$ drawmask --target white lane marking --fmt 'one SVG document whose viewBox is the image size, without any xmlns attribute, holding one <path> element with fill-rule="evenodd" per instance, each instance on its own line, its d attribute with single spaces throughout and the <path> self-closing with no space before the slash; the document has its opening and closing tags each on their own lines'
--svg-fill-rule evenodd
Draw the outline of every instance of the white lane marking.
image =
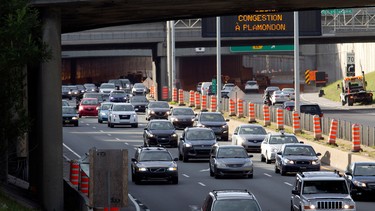
<svg viewBox="0 0 375 211">
<path fill-rule="evenodd" d="M 63 145 L 65 148 L 66 148 L 79 158 L 81 158 L 81 156 L 79 155 L 65 144 L 64 142 Z"/>
<path fill-rule="evenodd" d="M 128 194 L 129 199 L 132 201 L 135 206 L 136 210 L 136 211 L 140 211 L 140 207 L 139 207 L 138 203 L 136 203 L 135 199 L 130 195 L 132 194 Z"/>
<path fill-rule="evenodd" d="M 118 141 L 120 141 L 120 139 L 118 138 L 115 139 Z"/>
<path fill-rule="evenodd" d="M 91 124 L 86 124 L 88 126 Z"/>
<path fill-rule="evenodd" d="M 109 136 L 111 136 L 111 134 L 106 134 Z"/>
<path fill-rule="evenodd" d="M 207 169 L 203 169 L 199 171 L 201 172 L 206 172 L 211 170 L 208 168 Z"/>
<path fill-rule="evenodd" d="M 272 175 L 265 173 L 263 174 L 267 176 L 269 177 L 272 177 Z"/>
<path fill-rule="evenodd" d="M 96 127 L 93 127 L 93 129 L 96 129 Z"/>
<path fill-rule="evenodd" d="M 125 142 L 125 145 L 129 145 L 129 143 Z"/>
<path fill-rule="evenodd" d="M 99 131 L 103 133 L 105 131 L 101 130 Z"/>
<path fill-rule="evenodd" d="M 198 182 L 198 184 L 205 187 L 206 185 L 200 182 Z"/>
<path fill-rule="evenodd" d="M 191 177 L 185 174 L 182 174 L 183 176 L 188 178 Z"/>
<path fill-rule="evenodd" d="M 287 182 L 284 182 L 284 184 L 285 184 L 292 187 L 293 185 Z"/>
</svg>

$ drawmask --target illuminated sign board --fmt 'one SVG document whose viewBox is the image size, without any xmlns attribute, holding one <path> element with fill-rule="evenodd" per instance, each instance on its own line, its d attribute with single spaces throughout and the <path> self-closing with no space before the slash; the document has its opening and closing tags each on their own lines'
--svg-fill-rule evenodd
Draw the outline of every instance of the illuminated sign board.
<svg viewBox="0 0 375 211">
<path fill-rule="evenodd" d="M 247 14 L 232 16 L 221 16 L 221 37 L 261 37 L 265 36 L 269 37 L 276 36 L 293 36 L 294 32 L 294 12 L 276 12 L 272 13 L 261 13 Z M 321 11 L 317 10 L 318 11 L 305 11 L 299 12 L 299 24 L 300 36 L 321 36 Z M 216 37 L 216 17 L 211 18 L 202 18 L 202 37 Z"/>
</svg>

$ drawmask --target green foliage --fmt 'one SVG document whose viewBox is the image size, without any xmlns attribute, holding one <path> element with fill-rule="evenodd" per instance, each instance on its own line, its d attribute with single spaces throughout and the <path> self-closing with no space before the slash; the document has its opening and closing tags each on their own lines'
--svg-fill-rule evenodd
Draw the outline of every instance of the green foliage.
<svg viewBox="0 0 375 211">
<path fill-rule="evenodd" d="M 38 209 L 33 209 L 27 208 L 14 201 L 7 197 L 5 193 L 0 192 L 0 210 L 11 211 L 27 211 L 36 210 Z"/>
</svg>

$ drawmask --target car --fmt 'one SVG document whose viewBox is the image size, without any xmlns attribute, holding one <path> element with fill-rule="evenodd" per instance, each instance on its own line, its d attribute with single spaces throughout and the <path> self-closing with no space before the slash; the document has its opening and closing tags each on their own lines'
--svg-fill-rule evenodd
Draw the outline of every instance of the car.
<svg viewBox="0 0 375 211">
<path fill-rule="evenodd" d="M 99 104 L 105 101 L 103 97 L 103 94 L 101 93 L 88 92 L 84 93 L 84 94 L 77 97 L 76 98 L 76 105 L 78 109 L 80 103 L 83 98 L 97 98 L 99 103 Z"/>
<path fill-rule="evenodd" d="M 235 84 L 231 83 L 228 83 L 224 84 L 222 88 L 223 90 L 228 89 L 230 90 L 234 88 L 235 86 Z"/>
<path fill-rule="evenodd" d="M 235 129 L 232 136 L 232 144 L 235 145 L 243 146 L 247 151 L 255 151 L 260 152 L 261 150 L 261 144 L 265 137 L 266 137 L 267 133 L 263 126 L 256 124 L 242 124 L 235 128 Z"/>
<path fill-rule="evenodd" d="M 70 91 L 69 92 L 70 97 L 77 97 L 77 96 L 81 95 L 81 93 L 76 85 L 69 85 L 67 86 Z M 70 99 L 72 98 L 68 98 Z"/>
<path fill-rule="evenodd" d="M 201 208 L 202 211 L 262 211 L 261 207 L 254 194 L 245 189 L 241 190 L 242 189 L 225 189 L 221 190 L 214 190 L 210 192 L 206 197 Z"/>
<path fill-rule="evenodd" d="M 354 162 L 349 164 L 345 172 L 344 177 L 348 183 L 349 187 L 350 193 L 353 199 L 367 198 L 371 198 L 374 197 L 375 193 L 375 162 L 367 162 L 363 161 L 361 162 Z"/>
<path fill-rule="evenodd" d="M 85 92 L 85 87 L 81 84 L 77 84 L 76 86 L 80 94 L 83 95 Z"/>
<path fill-rule="evenodd" d="M 347 211 L 356 211 L 356 205 L 349 193 L 349 189 L 347 184 L 344 178 L 336 171 L 315 171 L 311 172 L 300 172 L 296 174 L 291 196 L 291 202 L 290 211 L 308 211 L 313 210 L 318 211 L 324 210 Z"/>
<path fill-rule="evenodd" d="M 235 85 L 232 83 L 226 83 L 228 84 L 224 84 L 223 89 L 222 87 L 221 94 L 222 98 L 229 98 L 229 96 L 228 96 L 230 92 L 234 89 Z"/>
<path fill-rule="evenodd" d="M 158 145 L 164 146 L 177 147 L 178 143 L 178 136 L 174 127 L 170 121 L 166 120 L 151 120 L 144 129 L 143 138 L 144 142 L 144 146 L 160 146 Z"/>
<path fill-rule="evenodd" d="M 137 95 L 136 96 L 132 96 L 129 101 L 133 106 L 136 112 L 145 112 L 146 110 L 146 108 L 149 103 L 149 100 L 145 97 L 147 96 Z"/>
<path fill-rule="evenodd" d="M 203 82 L 199 82 L 196 87 L 196 91 L 199 93 L 201 93 L 201 87 Z"/>
<path fill-rule="evenodd" d="M 132 181 L 137 184 L 139 184 L 145 180 L 156 180 L 158 181 L 162 179 L 169 181 L 173 184 L 178 184 L 178 166 L 177 164 L 178 158 L 172 158 L 172 156 L 168 150 L 162 147 L 137 147 L 134 158 L 131 159 L 131 169 Z"/>
<path fill-rule="evenodd" d="M 293 101 L 285 101 L 282 106 L 282 108 L 288 111 L 293 111 L 295 106 L 295 102 Z"/>
<path fill-rule="evenodd" d="M 258 81 L 250 80 L 246 82 L 245 85 L 244 92 L 247 93 L 253 93 L 251 92 L 258 93 L 259 91 L 259 86 L 257 82 Z"/>
<path fill-rule="evenodd" d="M 78 110 L 79 114 L 79 118 L 81 118 L 83 116 L 98 116 L 98 109 L 100 105 L 97 98 L 83 98 L 80 103 L 79 106 Z"/>
<path fill-rule="evenodd" d="M 195 118 L 195 114 L 192 108 L 188 107 L 178 107 L 172 109 L 170 115 L 170 119 L 172 123 L 175 127 L 177 129 L 179 128 L 192 127 L 194 123 Z"/>
<path fill-rule="evenodd" d="M 285 175 L 288 173 L 295 173 L 305 171 L 320 171 L 321 162 L 320 161 L 319 156 L 321 156 L 321 153 L 316 153 L 312 146 L 306 144 L 300 143 L 287 143 L 289 144 L 284 144 L 279 152 L 277 152 L 275 163 L 275 173 L 280 173 L 281 175 Z"/>
<path fill-rule="evenodd" d="M 86 83 L 83 85 L 85 88 L 85 92 L 97 92 L 99 91 L 98 88 L 95 84 L 91 83 Z"/>
<path fill-rule="evenodd" d="M 297 138 L 294 134 L 290 134 L 283 132 L 285 131 L 281 131 L 278 133 L 268 133 L 265 138 L 262 142 L 261 145 L 261 153 L 260 157 L 262 162 L 266 162 L 268 164 L 275 161 L 276 157 L 276 153 L 280 151 L 283 144 L 290 143 L 299 143 L 298 139 Z"/>
<path fill-rule="evenodd" d="M 168 120 L 169 115 L 172 107 L 169 106 L 168 102 L 164 101 L 150 101 L 146 108 L 146 120 L 159 119 L 164 119 Z"/>
<path fill-rule="evenodd" d="M 70 106 L 69 102 L 66 100 L 62 100 L 62 106 Z"/>
<path fill-rule="evenodd" d="M 110 94 L 111 91 L 116 90 L 116 87 L 114 83 L 102 83 L 99 88 L 99 93 L 108 94 Z"/>
<path fill-rule="evenodd" d="M 63 85 L 62 88 L 62 99 L 69 98 L 67 99 L 72 100 L 72 97 L 70 89 L 68 86 Z"/>
<path fill-rule="evenodd" d="M 62 123 L 63 125 L 72 124 L 77 127 L 79 124 L 79 117 L 77 112 L 75 108 L 76 107 L 68 106 L 62 106 L 62 119 L 63 117 Z"/>
<path fill-rule="evenodd" d="M 118 90 L 122 90 L 123 89 L 122 82 L 118 79 L 112 79 L 108 80 L 108 83 L 113 83 L 114 84 L 116 88 L 114 89 Z"/>
<path fill-rule="evenodd" d="M 135 95 L 146 95 L 148 92 L 148 88 L 142 83 L 135 83 L 133 86 L 132 90 L 132 94 Z"/>
<path fill-rule="evenodd" d="M 124 90 L 126 93 L 131 93 L 131 89 L 133 87 L 131 87 L 132 85 L 129 79 L 123 78 L 118 80 L 122 81 L 121 82 L 122 87 L 120 89 Z"/>
<path fill-rule="evenodd" d="M 217 143 L 215 133 L 209 128 L 200 128 L 194 127 L 196 128 L 186 128 L 182 134 L 178 145 L 179 159 L 186 163 L 189 159 L 194 158 L 199 158 L 197 159 L 205 158 L 209 158 L 210 152 L 212 146 Z"/>
<path fill-rule="evenodd" d="M 253 163 L 250 158 L 254 155 L 248 155 L 244 147 L 235 145 L 222 145 L 214 144 L 211 149 L 209 159 L 209 170 L 210 176 L 217 178 L 224 176 L 243 176 L 249 178 L 253 178 Z"/>
<path fill-rule="evenodd" d="M 309 104 L 305 104 L 305 103 L 300 105 L 300 113 L 303 113 L 313 115 L 318 115 L 319 117 L 323 117 L 323 113 L 319 105 L 315 103 Z"/>
<path fill-rule="evenodd" d="M 120 90 L 114 90 L 110 92 L 109 97 L 110 102 L 127 102 L 128 100 L 128 95 L 124 92 L 126 91 Z"/>
<path fill-rule="evenodd" d="M 265 88 L 263 96 L 264 101 L 264 105 L 265 104 L 271 105 L 272 104 L 271 100 L 271 96 L 274 91 L 280 91 L 280 88 L 275 86 L 268 86 L 270 87 L 266 87 L 266 90 Z"/>
<path fill-rule="evenodd" d="M 138 117 L 135 111 L 133 106 L 129 103 L 113 103 L 109 111 L 108 116 L 108 127 L 112 128 L 117 125 L 131 125 L 131 127 L 136 128 L 138 127 Z"/>
<path fill-rule="evenodd" d="M 111 107 L 113 103 L 109 102 L 102 102 L 98 110 L 98 123 L 103 123 L 103 121 L 108 121 L 109 110 Z"/>
<path fill-rule="evenodd" d="M 287 93 L 285 93 L 281 91 L 275 91 L 271 94 L 270 101 L 271 99 L 271 104 L 274 105 L 278 103 L 284 103 L 284 102 L 289 100 L 289 94 Z"/>
<path fill-rule="evenodd" d="M 295 92 L 294 88 L 283 88 L 281 91 L 285 93 L 289 94 L 289 100 L 295 100 Z"/>
<path fill-rule="evenodd" d="M 215 133 L 215 135 L 223 141 L 228 141 L 229 137 L 228 133 L 229 129 L 229 127 L 227 123 L 230 119 L 224 119 L 223 115 L 219 112 L 200 112 L 197 116 L 194 123 L 194 126 L 201 127 L 207 127 L 212 129 Z"/>
<path fill-rule="evenodd" d="M 209 95 L 210 93 L 210 86 L 212 86 L 212 82 L 202 82 L 201 88 L 201 92 L 199 92 L 203 95 Z"/>
</svg>

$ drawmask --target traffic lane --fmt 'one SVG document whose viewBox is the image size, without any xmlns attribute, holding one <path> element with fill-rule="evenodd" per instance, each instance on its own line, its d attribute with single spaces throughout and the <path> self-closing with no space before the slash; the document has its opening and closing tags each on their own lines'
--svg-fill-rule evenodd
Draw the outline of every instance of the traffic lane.
<svg viewBox="0 0 375 211">
<path fill-rule="evenodd" d="M 358 123 L 362 125 L 365 125 L 373 127 L 375 126 L 375 121 L 374 123 L 373 119 L 375 116 L 375 109 L 358 109 L 352 108 L 354 109 L 344 110 L 322 110 L 324 114 L 324 117 L 328 117 L 333 118 L 339 120 L 343 120 L 355 123 Z"/>
</svg>

